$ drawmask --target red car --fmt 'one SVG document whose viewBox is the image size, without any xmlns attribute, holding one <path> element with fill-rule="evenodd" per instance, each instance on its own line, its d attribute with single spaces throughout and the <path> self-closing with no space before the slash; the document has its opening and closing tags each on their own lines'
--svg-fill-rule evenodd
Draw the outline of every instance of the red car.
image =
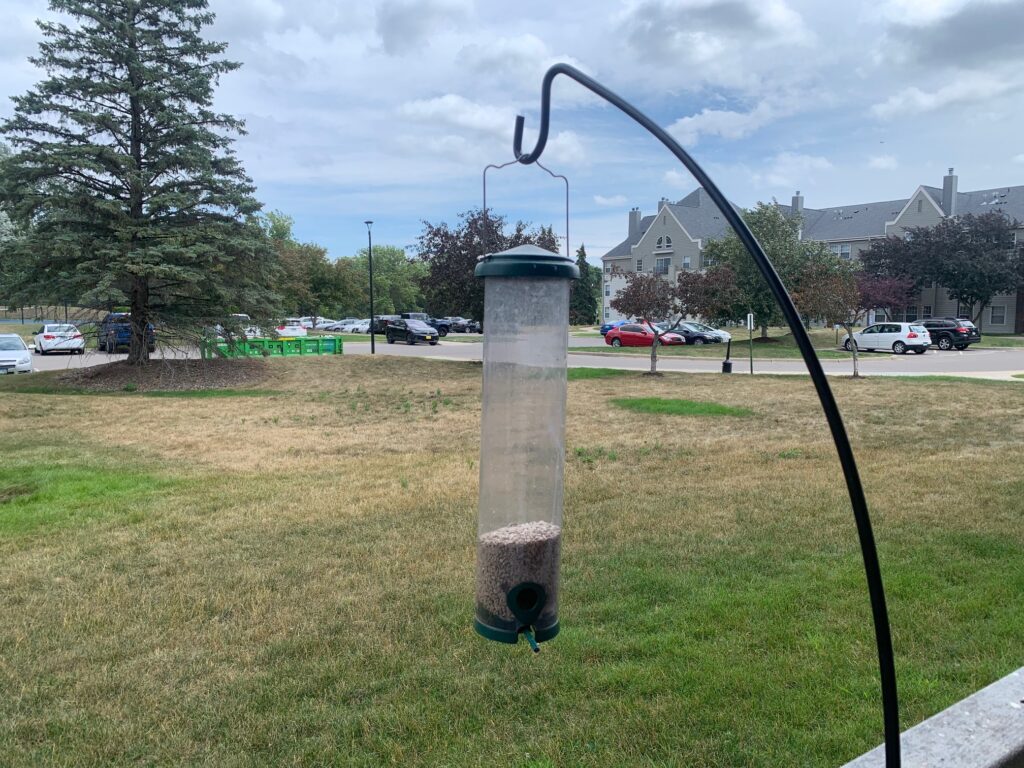
<svg viewBox="0 0 1024 768">
<path fill-rule="evenodd" d="M 605 343 L 614 347 L 629 346 L 649 347 L 653 345 L 655 333 L 645 325 L 633 324 L 626 324 L 608 331 L 605 336 Z M 664 345 L 682 345 L 686 343 L 684 337 L 674 332 L 662 334 L 660 343 Z"/>
</svg>

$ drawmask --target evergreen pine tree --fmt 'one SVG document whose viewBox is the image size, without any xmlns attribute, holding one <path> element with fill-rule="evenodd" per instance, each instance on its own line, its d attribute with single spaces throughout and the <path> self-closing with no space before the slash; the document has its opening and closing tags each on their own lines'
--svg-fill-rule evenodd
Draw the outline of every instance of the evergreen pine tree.
<svg viewBox="0 0 1024 768">
<path fill-rule="evenodd" d="M 599 268 L 590 265 L 587 261 L 585 245 L 581 244 L 577 252 L 576 262 L 580 271 L 580 278 L 572 284 L 570 300 L 570 325 L 589 325 L 597 322 L 599 313 L 599 293 L 601 285 L 601 272 Z"/>
<path fill-rule="evenodd" d="M 133 335 L 128 362 L 147 362 L 146 327 L 152 321 L 169 330 L 193 329 L 236 310 L 261 318 L 274 310 L 276 261 L 254 216 L 260 207 L 253 196 L 254 187 L 230 148 L 234 135 L 244 132 L 241 120 L 212 111 L 213 92 L 219 76 L 240 66 L 220 57 L 227 44 L 205 41 L 200 33 L 213 19 L 205 0 L 50 0 L 50 9 L 70 17 L 72 21 L 38 22 L 43 34 L 39 55 L 30 60 L 46 72 L 46 79 L 15 100 L 15 113 L 1 128 L 18 152 L 9 162 L 2 195 L 18 220 L 29 224 L 15 254 L 30 266 L 10 289 L 15 300 L 63 299 L 94 307 L 130 305 Z"/>
</svg>

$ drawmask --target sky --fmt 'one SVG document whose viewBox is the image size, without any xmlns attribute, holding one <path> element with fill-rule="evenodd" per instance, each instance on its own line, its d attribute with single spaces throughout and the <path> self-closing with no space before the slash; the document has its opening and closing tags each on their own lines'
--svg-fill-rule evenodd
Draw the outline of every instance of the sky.
<svg viewBox="0 0 1024 768">
<path fill-rule="evenodd" d="M 734 203 L 747 207 L 773 198 L 785 203 L 800 189 L 809 208 L 909 197 L 919 184 L 940 186 L 947 167 L 956 167 L 961 191 L 1024 184 L 1024 0 L 828 0 L 521 0 L 515 4 L 466 0 L 209 0 L 217 19 L 205 36 L 228 43 L 227 56 L 243 66 L 220 80 L 215 107 L 245 119 L 247 131 L 235 146 L 265 208 L 291 215 L 297 239 L 325 246 L 332 258 L 351 255 L 368 243 L 364 220 L 373 219 L 373 243 L 413 248 L 424 222 L 456 224 L 460 213 L 481 206 L 483 167 L 511 160 L 514 117 L 526 116 L 525 149 L 534 146 L 543 73 L 555 62 L 571 63 L 639 107 L 680 141 Z M 540 162 L 569 179 L 569 245 L 573 253 L 582 241 L 592 262 L 624 238 L 631 206 L 653 214 L 661 197 L 677 200 L 697 186 L 682 166 L 631 120 L 565 78 L 557 78 L 553 91 L 550 141 Z M 488 206 L 511 219 L 551 225 L 565 237 L 565 187 L 538 169 L 519 165 L 488 173 Z M 0 97 L 20 94 L 42 78 L 30 62 L 40 38 L 34 19 L 53 16 L 44 0 L 0 0 Z M 11 115 L 11 102 L 0 98 L 0 118 Z"/>
</svg>

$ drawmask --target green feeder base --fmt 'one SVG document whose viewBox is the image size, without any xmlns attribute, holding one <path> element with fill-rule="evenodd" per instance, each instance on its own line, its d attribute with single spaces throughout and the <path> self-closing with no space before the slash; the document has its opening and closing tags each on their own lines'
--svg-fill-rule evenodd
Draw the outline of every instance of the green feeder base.
<svg viewBox="0 0 1024 768">
<path fill-rule="evenodd" d="M 499 642 L 516 645 L 522 632 L 505 629 L 500 629 L 483 624 L 479 619 L 474 619 L 474 627 L 476 632 L 485 638 Z M 552 639 L 559 633 L 560 625 L 557 621 L 553 625 L 543 628 L 534 629 L 534 636 L 538 643 Z"/>
</svg>

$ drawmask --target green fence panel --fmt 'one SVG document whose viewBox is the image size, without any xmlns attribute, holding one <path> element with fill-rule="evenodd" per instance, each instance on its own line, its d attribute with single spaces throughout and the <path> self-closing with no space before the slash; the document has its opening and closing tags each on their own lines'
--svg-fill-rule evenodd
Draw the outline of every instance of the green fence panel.
<svg viewBox="0 0 1024 768">
<path fill-rule="evenodd" d="M 343 354 L 343 339 L 331 336 L 322 337 L 292 338 L 263 338 L 224 340 L 202 340 L 199 345 L 201 359 L 309 355 L 324 355 Z"/>
</svg>

